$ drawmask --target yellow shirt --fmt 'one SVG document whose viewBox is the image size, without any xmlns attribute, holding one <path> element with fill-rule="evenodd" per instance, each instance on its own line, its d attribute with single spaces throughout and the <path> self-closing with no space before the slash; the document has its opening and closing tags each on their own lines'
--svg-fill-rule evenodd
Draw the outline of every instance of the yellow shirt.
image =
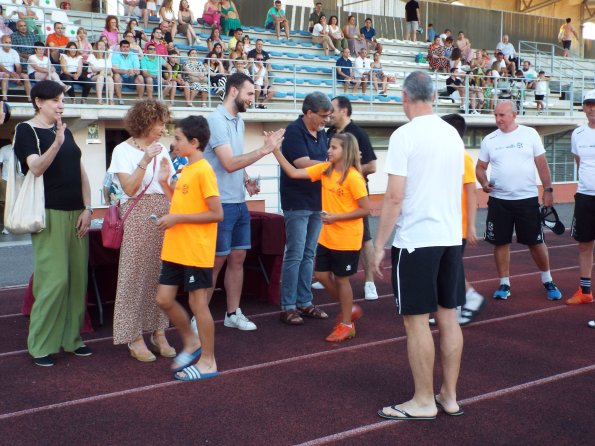
<svg viewBox="0 0 595 446">
<path fill-rule="evenodd" d="M 334 169 L 329 177 L 323 174 L 332 163 L 324 162 L 306 168 L 312 182 L 321 180 L 322 190 L 322 209 L 327 212 L 335 214 L 344 214 L 359 209 L 358 200 L 368 195 L 364 178 L 355 168 L 351 167 L 343 183 L 339 184 L 341 174 Z M 363 234 L 363 218 L 339 221 L 329 225 L 323 223 L 318 243 L 330 249 L 344 251 L 356 251 L 361 250 Z"/>
<path fill-rule="evenodd" d="M 465 151 L 464 162 L 464 166 L 463 185 L 471 183 L 475 184 L 476 182 L 475 169 L 472 157 Z M 462 221 L 463 239 L 466 239 L 467 235 L 467 229 L 468 225 L 467 222 L 468 218 L 467 213 L 467 193 L 465 188 L 463 186 L 462 199 Z"/>
<path fill-rule="evenodd" d="M 162 260 L 188 266 L 210 268 L 214 266 L 217 232 L 217 222 L 211 223 L 187 223 L 177 224 L 165 231 L 161 257 Z M 219 196 L 216 177 L 212 168 L 204 158 L 195 163 L 184 166 L 176 184 L 170 207 L 170 214 L 190 214 L 208 211 L 206 198 Z"/>
</svg>

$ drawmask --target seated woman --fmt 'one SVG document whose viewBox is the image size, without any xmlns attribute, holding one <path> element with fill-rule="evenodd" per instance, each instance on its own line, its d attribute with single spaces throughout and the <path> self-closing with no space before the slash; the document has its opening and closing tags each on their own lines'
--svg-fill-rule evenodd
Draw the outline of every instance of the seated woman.
<svg viewBox="0 0 595 446">
<path fill-rule="evenodd" d="M 121 39 L 120 33 L 118 28 L 119 26 L 117 17 L 113 15 L 108 15 L 105 22 L 105 26 L 103 30 L 100 34 L 100 36 L 106 36 L 108 45 L 110 47 L 119 43 Z"/>
<path fill-rule="evenodd" d="M 198 38 L 196 35 L 192 25 L 195 21 L 193 13 L 190 9 L 189 5 L 188 0 L 181 0 L 179 5 L 178 18 L 178 32 L 187 36 L 188 44 L 192 46 L 198 42 Z"/>
<path fill-rule="evenodd" d="M 459 48 L 454 48 L 451 54 L 450 60 L 449 63 L 450 69 L 456 69 L 455 73 L 458 74 L 463 74 L 464 72 L 462 69 L 462 59 L 461 61 L 462 56 L 460 51 Z"/>
<path fill-rule="evenodd" d="M 45 54 L 44 44 L 40 42 L 34 42 L 34 54 L 30 55 L 27 62 L 27 71 L 29 78 L 33 81 L 51 80 L 57 82 L 63 86 L 65 91 L 72 88 L 62 82 L 53 65 L 50 63 L 49 59 Z"/>
<path fill-rule="evenodd" d="M 373 62 L 371 65 L 372 71 L 372 80 L 373 86 L 375 90 L 378 94 L 386 96 L 388 87 L 388 78 L 387 74 L 383 71 L 383 67 L 380 60 L 380 53 L 374 53 Z"/>
<path fill-rule="evenodd" d="M 216 93 L 223 101 L 227 79 L 227 72 L 224 66 L 221 58 L 215 50 L 207 55 L 207 59 L 204 61 L 207 65 L 209 74 L 210 85 L 215 88 Z"/>
<path fill-rule="evenodd" d="M 78 48 L 82 56 L 83 60 L 83 66 L 86 67 L 88 57 L 91 53 L 93 49 L 91 44 L 87 38 L 87 30 L 83 27 L 78 27 L 76 37 L 76 43 Z"/>
<path fill-rule="evenodd" d="M 211 25 L 214 28 L 220 29 L 221 10 L 219 2 L 212 0 L 208 0 L 204 6 L 202 19 L 203 18 L 205 24 Z"/>
<path fill-rule="evenodd" d="M 253 77 L 255 89 L 255 107 L 259 109 L 267 109 L 265 103 L 269 102 L 274 96 L 276 92 L 274 88 L 270 86 L 268 72 L 262 53 L 261 55 L 256 55 L 253 66 Z"/>
<path fill-rule="evenodd" d="M 252 45 L 250 38 L 250 36 L 246 34 L 246 35 L 243 36 L 242 40 L 244 49 L 244 53 L 247 55 L 251 50 L 255 48 L 254 45 Z"/>
<path fill-rule="evenodd" d="M 338 22 L 338 16 L 334 15 L 330 17 L 328 22 L 329 34 L 335 48 L 341 50 L 347 47 L 347 42 L 341 29 Z"/>
<path fill-rule="evenodd" d="M 40 27 L 36 24 L 37 19 L 37 15 L 33 7 L 33 0 L 23 0 L 23 4 L 19 9 L 17 13 L 19 19 L 24 20 L 27 26 L 27 31 L 31 33 L 37 34 L 38 36 L 41 34 Z"/>
<path fill-rule="evenodd" d="M 207 44 L 208 50 L 209 52 L 213 51 L 214 47 L 214 45 L 218 43 L 223 46 L 223 41 L 221 38 L 220 34 L 220 30 L 217 28 L 213 28 L 210 36 L 207 40 Z"/>
<path fill-rule="evenodd" d="M 140 28 L 138 21 L 133 18 L 128 21 L 124 35 L 128 32 L 133 33 L 135 43 L 140 46 L 144 42 L 148 41 L 149 39 L 142 28 Z"/>
<path fill-rule="evenodd" d="M 126 40 L 129 44 L 129 51 L 138 55 L 140 61 L 143 56 L 143 51 L 141 47 L 137 44 L 135 40 L 134 35 L 131 31 L 126 31 L 123 36 L 124 40 Z M 110 52 L 115 53 L 120 52 L 120 45 L 117 45 L 110 48 Z"/>
<path fill-rule="evenodd" d="M 449 36 L 445 39 L 444 44 L 444 56 L 450 59 L 452 52 L 454 48 L 453 43 L 454 42 L 451 36 Z"/>
<path fill-rule="evenodd" d="M 173 7 L 173 0 L 164 0 L 159 10 L 159 17 L 162 22 L 166 22 L 169 26 L 169 30 L 173 39 L 177 33 L 177 19 L 174 12 Z"/>
<path fill-rule="evenodd" d="M 348 21 L 343 30 L 343 33 L 347 41 L 351 54 L 355 56 L 358 55 L 361 49 L 366 48 L 367 50 L 367 43 L 365 37 L 359 34 L 359 29 L 357 25 L 355 16 L 352 15 L 348 17 Z"/>
<path fill-rule="evenodd" d="M 456 47 L 461 51 L 462 59 L 464 62 L 464 64 L 468 64 L 473 58 L 474 53 L 469 40 L 465 36 L 464 31 L 459 31 L 458 36 L 456 43 Z"/>
<path fill-rule="evenodd" d="M 220 0 L 221 21 L 221 25 L 223 29 L 223 34 L 229 36 L 233 35 L 234 30 L 242 27 L 237 8 L 234 3 L 230 0 Z"/>
<path fill-rule="evenodd" d="M 104 84 L 107 88 L 107 95 L 106 95 L 109 105 L 114 105 L 114 82 L 112 70 L 111 55 L 107 50 L 105 44 L 101 39 L 95 43 L 94 52 L 88 57 L 88 63 L 91 80 L 96 84 L 97 104 L 102 105 L 103 103 L 103 94 Z"/>
<path fill-rule="evenodd" d="M 312 33 L 312 42 L 316 44 L 322 44 L 325 55 L 329 55 L 329 48 L 334 51 L 337 56 L 341 53 L 334 45 L 329 35 L 329 28 L 327 24 L 326 16 L 321 15 L 317 24 L 314 25 Z"/>
<path fill-rule="evenodd" d="M 82 95 L 81 104 L 87 103 L 87 98 L 92 86 L 91 82 L 83 72 L 83 66 L 82 57 L 79 52 L 75 42 L 69 42 L 66 46 L 66 50 L 60 57 L 61 72 L 60 79 L 66 84 L 72 87 L 75 85 L 80 85 L 82 89 Z M 67 92 L 73 103 L 75 102 L 75 95 L 74 88 L 69 88 Z"/>
<path fill-rule="evenodd" d="M 449 72 L 449 59 L 444 56 L 444 47 L 440 43 L 440 36 L 435 36 L 433 41 L 430 45 L 428 49 L 428 61 L 430 68 L 434 71 L 438 71 Z"/>
<path fill-rule="evenodd" d="M 198 51 L 195 49 L 191 49 L 188 53 L 187 60 L 183 67 L 183 74 L 184 80 L 188 83 L 190 90 L 190 105 L 192 105 L 192 101 L 199 92 L 200 94 L 200 100 L 203 101 L 201 105 L 203 107 L 207 106 L 206 102 L 207 100 L 209 88 L 208 81 L 208 71 L 204 64 L 198 59 Z"/>
<path fill-rule="evenodd" d="M 244 51 L 244 45 L 242 41 L 237 41 L 235 46 L 233 50 L 230 51 L 229 58 L 231 61 L 235 60 L 239 58 L 243 59 L 247 59 L 247 56 Z"/>
</svg>

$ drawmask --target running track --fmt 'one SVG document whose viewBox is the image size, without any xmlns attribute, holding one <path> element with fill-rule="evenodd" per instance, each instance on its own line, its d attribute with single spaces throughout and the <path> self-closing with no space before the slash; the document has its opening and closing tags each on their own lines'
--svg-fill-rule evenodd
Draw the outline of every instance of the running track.
<svg viewBox="0 0 595 446">
<path fill-rule="evenodd" d="M 404 328 L 396 315 L 388 277 L 377 283 L 381 298 L 375 302 L 360 301 L 366 314 L 357 325 L 357 338 L 334 346 L 322 341 L 332 327 L 332 321 L 307 320 L 304 326 L 292 327 L 279 323 L 277 308 L 247 296 L 242 306 L 258 325 L 258 331 L 246 333 L 222 327 L 223 295 L 214 297 L 213 312 L 216 322 L 216 351 L 221 377 L 201 382 L 182 383 L 171 380 L 168 359 L 159 358 L 156 363 L 142 364 L 129 358 L 125 347 L 112 345 L 109 324 L 84 337 L 96 353 L 87 359 L 60 354 L 54 367 L 47 369 L 32 366 L 26 350 L 27 321 L 19 312 L 23 289 L 0 290 L 0 444 L 23 445 L 141 445 L 165 444 L 172 445 L 327 445 L 455 444 L 460 445 L 561 445 L 593 444 L 595 433 L 595 331 L 586 328 L 586 321 L 595 317 L 595 305 L 569 307 L 560 302 L 548 302 L 529 254 L 522 246 L 512 246 L 512 296 L 507 302 L 489 300 L 488 306 L 476 322 L 464 328 L 465 346 L 458 397 L 467 414 L 458 418 L 441 415 L 433 422 L 396 422 L 383 420 L 375 414 L 381 406 L 404 401 L 411 396 L 412 382 L 407 362 Z M 553 277 L 567 297 L 577 289 L 577 250 L 567 233 L 563 237 L 548 236 Z M 498 284 L 489 247 L 484 243 L 467 250 L 465 263 L 468 276 L 481 293 L 488 296 Z M 316 291 L 316 298 L 334 318 L 338 310 L 323 291 Z M 362 295 L 362 272 L 352 279 L 356 296 Z M 175 329 L 167 332 L 174 346 L 181 347 Z"/>
</svg>

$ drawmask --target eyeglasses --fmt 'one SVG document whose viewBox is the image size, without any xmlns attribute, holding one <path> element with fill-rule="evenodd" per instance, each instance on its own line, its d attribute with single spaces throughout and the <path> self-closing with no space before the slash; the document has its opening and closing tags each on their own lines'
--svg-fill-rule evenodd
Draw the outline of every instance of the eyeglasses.
<svg viewBox="0 0 595 446">
<path fill-rule="evenodd" d="M 332 117 L 332 112 L 326 114 L 316 113 L 320 118 L 327 120 L 325 119 L 330 119 L 331 115 Z"/>
<path fill-rule="evenodd" d="M 155 51 L 155 47 L 148 47 L 147 50 L 150 51 Z"/>
<path fill-rule="evenodd" d="M 64 27 L 56 27 L 57 30 L 63 30 L 66 28 Z"/>
</svg>

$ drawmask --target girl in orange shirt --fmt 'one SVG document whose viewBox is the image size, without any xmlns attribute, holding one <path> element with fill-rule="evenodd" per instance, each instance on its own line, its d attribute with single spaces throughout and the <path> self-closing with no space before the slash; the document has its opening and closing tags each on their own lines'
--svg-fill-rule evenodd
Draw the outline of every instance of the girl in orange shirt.
<svg viewBox="0 0 595 446">
<path fill-rule="evenodd" d="M 328 161 L 312 165 L 304 169 L 297 169 L 287 161 L 279 149 L 274 150 L 274 154 L 284 172 L 292 179 L 308 179 L 312 181 L 321 181 L 322 189 L 322 218 L 323 226 L 318 242 L 316 257 L 315 274 L 316 280 L 320 281 L 332 297 L 339 302 L 341 309 L 340 321 L 325 341 L 336 342 L 355 337 L 355 322 L 363 313 L 360 307 L 353 304 L 353 293 L 348 277 L 356 273 L 363 236 L 363 224 L 362 217 L 369 215 L 368 193 L 361 171 L 359 146 L 355 137 L 350 132 L 333 135 L 328 150 Z"/>
</svg>

